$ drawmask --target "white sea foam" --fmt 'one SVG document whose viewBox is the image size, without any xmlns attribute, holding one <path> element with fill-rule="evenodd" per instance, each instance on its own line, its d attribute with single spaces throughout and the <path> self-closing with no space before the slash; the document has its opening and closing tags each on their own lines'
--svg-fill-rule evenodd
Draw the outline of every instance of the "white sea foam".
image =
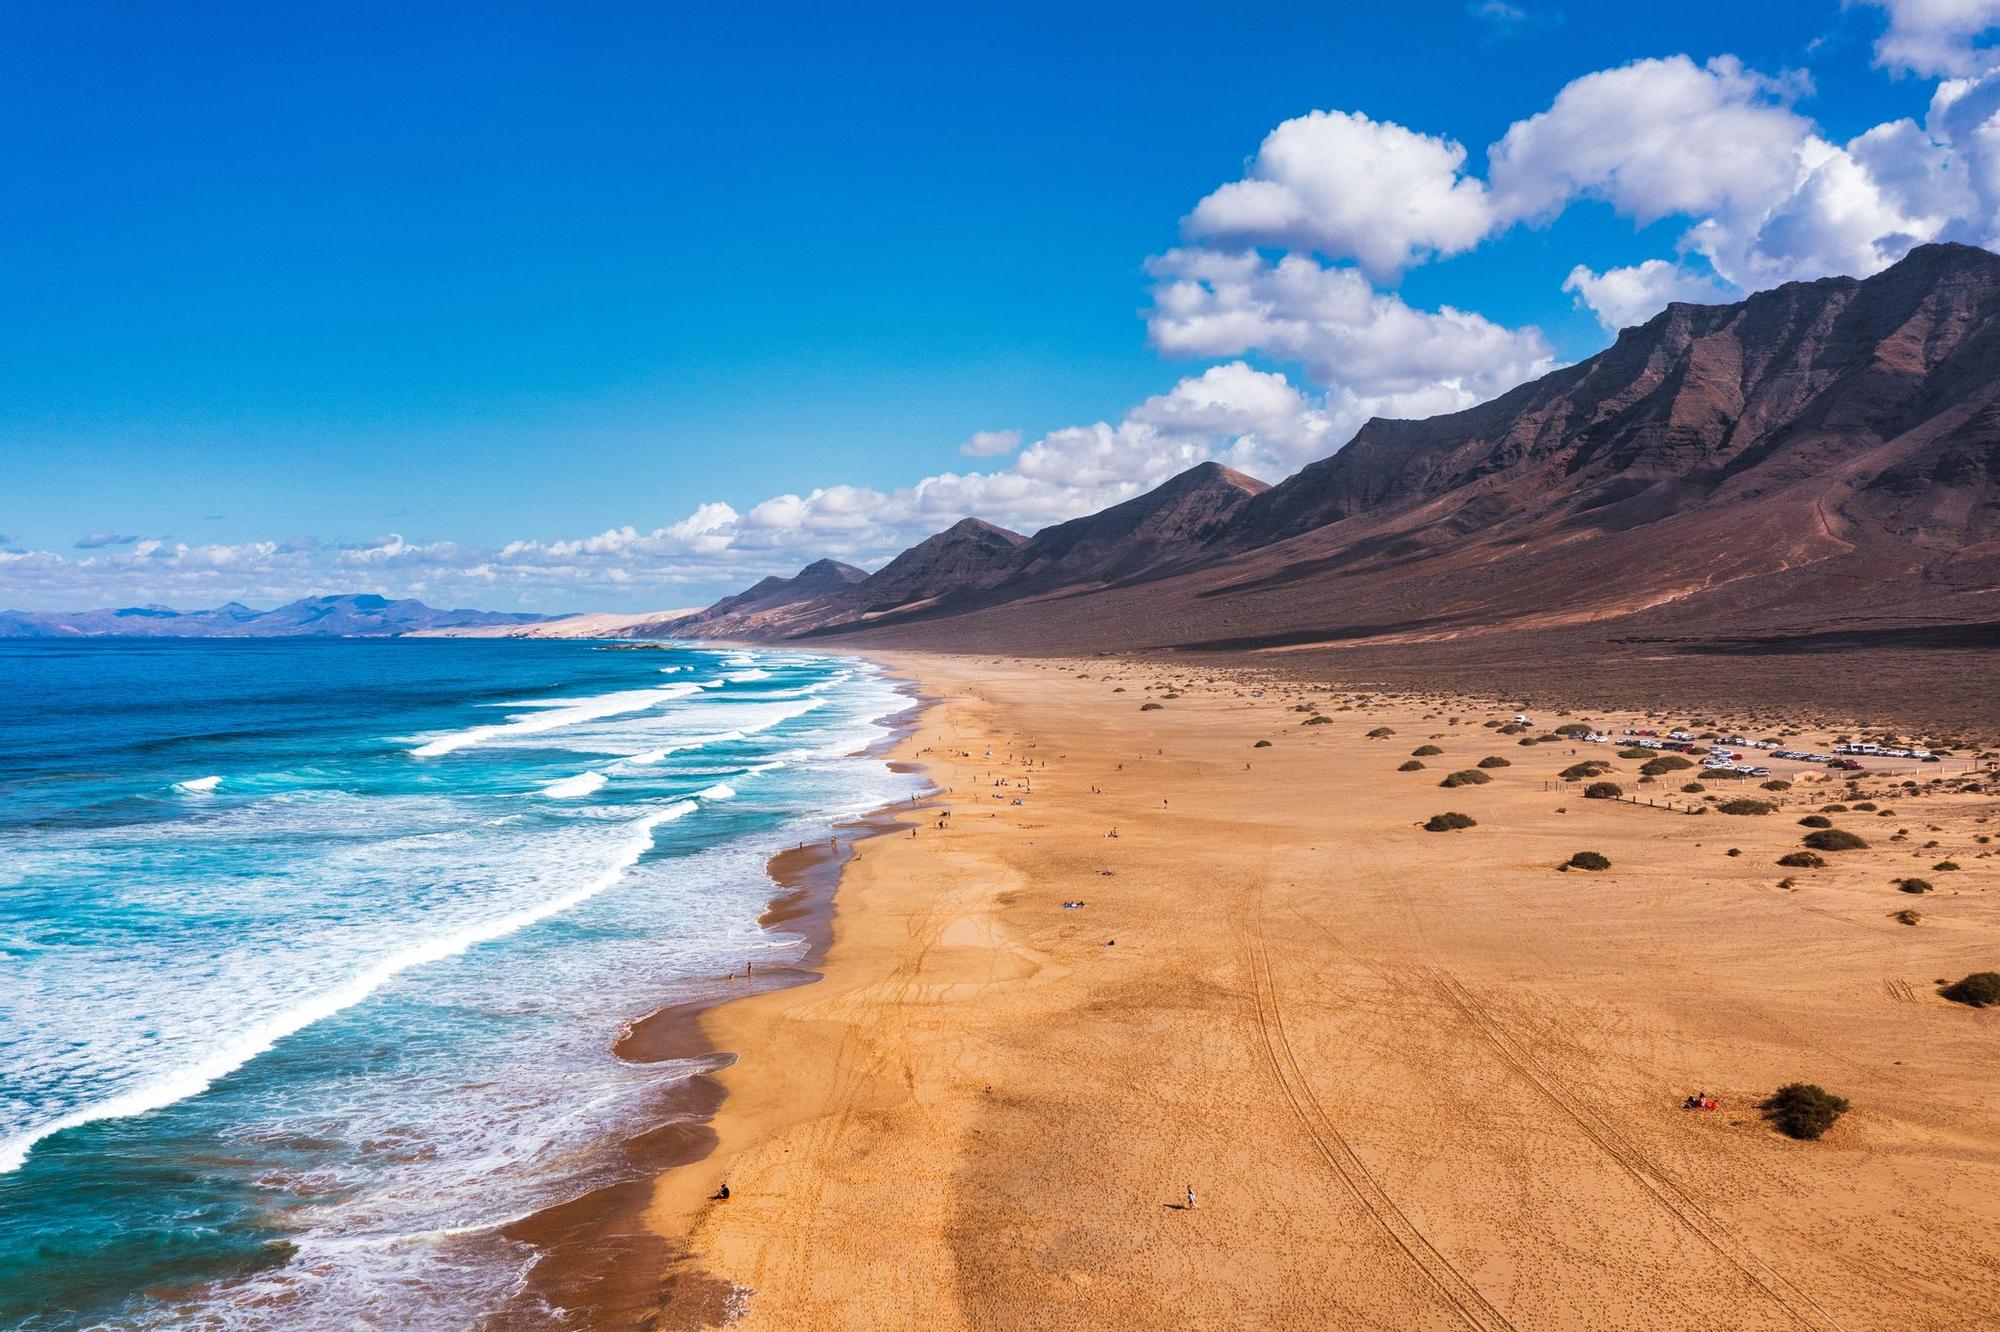
<svg viewBox="0 0 2000 1332">
<path fill-rule="evenodd" d="M 647 766 L 657 764 L 676 752 L 704 747 L 711 744 L 743 740 L 747 737 L 743 731 L 733 730 L 715 734 L 689 738 L 673 742 L 648 751 L 630 756 L 623 761 L 629 765 Z"/>
<path fill-rule="evenodd" d="M 724 687 L 726 682 L 723 680 L 710 680 L 701 682 L 699 687 L 703 689 L 718 689 Z"/>
<path fill-rule="evenodd" d="M 728 683 L 749 683 L 759 680 L 771 678 L 772 672 L 759 668 L 732 673 L 724 677 Z"/>
<path fill-rule="evenodd" d="M 388 954 L 337 985 L 278 1012 L 221 1041 L 204 1056 L 181 1068 L 168 1070 L 120 1094 L 89 1104 L 0 1140 L 0 1175 L 20 1168 L 34 1144 L 55 1133 L 92 1122 L 142 1114 L 193 1096 L 282 1040 L 361 1001 L 404 971 L 448 958 L 567 911 L 613 886 L 651 848 L 657 826 L 697 810 L 697 804 L 685 799 L 634 822 L 611 862 L 599 873 L 566 892 L 525 907 L 474 922 Z"/>
<path fill-rule="evenodd" d="M 557 706 L 537 706 L 537 711 L 502 723 L 478 726 L 440 736 L 410 750 L 417 757 L 436 757 L 495 740 L 542 733 L 616 715 L 644 711 L 695 692 L 695 686 L 677 683 L 646 689 L 618 691 L 594 697 L 563 701 Z"/>
<path fill-rule="evenodd" d="M 725 783 L 718 783 L 697 793 L 697 798 L 705 800 L 716 801 L 726 800 L 734 797 L 737 793 L 734 788 Z"/>
<path fill-rule="evenodd" d="M 212 775 L 187 780 L 173 784 L 173 789 L 184 794 L 212 794 L 222 782 L 221 776 Z"/>
<path fill-rule="evenodd" d="M 542 788 L 541 795 L 554 799 L 567 799 L 589 794 L 604 786 L 609 781 L 605 774 L 595 769 L 549 783 Z"/>
</svg>

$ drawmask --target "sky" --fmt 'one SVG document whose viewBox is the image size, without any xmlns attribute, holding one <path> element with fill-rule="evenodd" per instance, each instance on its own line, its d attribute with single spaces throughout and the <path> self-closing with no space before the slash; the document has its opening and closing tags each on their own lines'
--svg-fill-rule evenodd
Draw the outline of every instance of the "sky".
<svg viewBox="0 0 2000 1332">
<path fill-rule="evenodd" d="M 1028 531 L 1129 497 L 1209 457 L 1273 481 L 1340 448 L 1366 418 L 1455 411 L 1595 351 L 1672 300 L 1725 301 L 1787 281 L 1876 272 L 1928 239 L 1994 245 L 2000 225 L 2000 0 L 1618 6 L 1473 0 L 1469 3 L 993 6 L 554 4 L 122 5 L 24 0 L 0 14 L 0 608 L 63 609 L 156 602 L 186 607 L 362 590 L 493 609 L 640 611 L 694 605 L 826 555 L 870 566 L 969 514 Z"/>
</svg>

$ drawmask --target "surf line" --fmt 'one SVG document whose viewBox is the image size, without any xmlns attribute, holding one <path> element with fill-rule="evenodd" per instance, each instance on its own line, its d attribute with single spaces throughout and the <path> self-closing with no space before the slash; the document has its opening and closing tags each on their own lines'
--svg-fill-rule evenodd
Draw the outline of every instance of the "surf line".
<svg viewBox="0 0 2000 1332">
<path fill-rule="evenodd" d="M 334 988 L 262 1020 L 230 1038 L 204 1058 L 187 1067 L 166 1072 L 131 1089 L 0 1140 L 0 1175 L 22 1167 L 35 1143 L 61 1131 L 94 1122 L 142 1114 L 194 1096 L 282 1040 L 360 1002 L 404 971 L 449 958 L 519 931 L 575 907 L 615 885 L 653 846 L 656 828 L 699 809 L 695 800 L 682 800 L 633 822 L 610 865 L 574 888 L 540 903 L 456 929 L 389 954 Z"/>
</svg>

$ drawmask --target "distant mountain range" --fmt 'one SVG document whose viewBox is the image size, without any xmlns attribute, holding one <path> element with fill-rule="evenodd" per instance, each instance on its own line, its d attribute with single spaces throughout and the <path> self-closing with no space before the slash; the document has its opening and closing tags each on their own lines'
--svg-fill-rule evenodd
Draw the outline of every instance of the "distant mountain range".
<svg viewBox="0 0 2000 1332">
<path fill-rule="evenodd" d="M 2000 618 L 2000 256 L 1965 245 L 1925 245 L 1875 277 L 1792 283 L 1729 305 L 1674 304 L 1600 353 L 1469 410 L 1423 420 L 1370 420 L 1345 448 L 1272 487 L 1209 462 L 1141 497 L 1028 537 L 970 518 L 913 547 L 872 575 L 827 561 L 643 631 L 658 636 L 829 640 L 973 650 L 1290 649 L 1461 642 L 1486 636 L 1587 626 L 1597 638 L 1728 634 L 1750 638 L 1915 626 L 1993 626 Z"/>
<path fill-rule="evenodd" d="M 539 615 L 468 610 L 438 610 L 413 599 L 394 600 L 370 593 L 306 598 L 263 612 L 235 602 L 210 610 L 181 611 L 158 605 L 73 612 L 0 612 L 0 638 L 131 637 L 284 637 L 309 636 L 386 637 L 444 629 L 531 624 L 551 618 Z"/>
</svg>

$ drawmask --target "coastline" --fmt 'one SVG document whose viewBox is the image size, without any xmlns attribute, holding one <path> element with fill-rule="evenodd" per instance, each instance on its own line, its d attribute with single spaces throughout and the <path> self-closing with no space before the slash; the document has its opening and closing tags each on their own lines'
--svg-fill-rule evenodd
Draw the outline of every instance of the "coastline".
<svg viewBox="0 0 2000 1332">
<path fill-rule="evenodd" d="M 643 1128 L 619 1143 L 635 1175 L 542 1208 L 495 1229 L 501 1239 L 529 1245 L 535 1255 L 509 1305 L 488 1314 L 481 1325 L 494 1330 L 544 1328 L 553 1309 L 592 1328 L 659 1327 L 659 1311 L 668 1310 L 675 1325 L 711 1326 L 728 1316 L 730 1290 L 685 1269 L 685 1248 L 644 1223 L 660 1177 L 708 1158 L 718 1142 L 712 1121 L 727 1100 L 719 1075 L 740 1057 L 711 1039 L 704 1019 L 721 1006 L 815 982 L 833 937 L 837 886 L 859 843 L 901 829 L 901 816 L 925 803 L 922 796 L 830 824 L 827 838 L 773 852 L 764 866 L 772 890 L 756 922 L 762 931 L 782 930 L 803 940 L 805 949 L 797 961 L 721 981 L 739 987 L 667 1005 L 631 1020 L 612 1044 L 613 1056 L 632 1063 L 697 1062 L 705 1067 L 666 1090 Z M 858 753 L 884 758 L 892 772 L 919 773 L 922 766 L 893 757 L 933 702 L 905 681 L 910 706 L 878 719 L 890 734 Z"/>
<path fill-rule="evenodd" d="M 1898 793 L 1913 831 L 1925 819 L 1966 866 L 1912 930 L 1890 918 L 1909 899 L 1880 884 L 1906 851 L 1882 847 L 1783 887 L 1771 862 L 1799 836 L 1792 817 L 1659 819 L 1549 783 L 1574 746 L 1522 749 L 1492 732 L 1513 707 L 1454 695 L 1359 695 L 1322 683 L 1186 663 L 973 659 L 868 652 L 934 697 L 896 752 L 930 770 L 953 826 L 864 843 L 843 868 L 816 982 L 722 1001 L 689 1018 L 708 1048 L 741 1052 L 712 1076 L 726 1091 L 699 1157 L 661 1170 L 624 1201 L 627 1299 L 594 1305 L 590 1326 L 906 1327 L 1246 1325 L 1585 1326 L 1690 1319 L 1717 1326 L 1952 1325 L 2000 1314 L 2000 1294 L 1968 1289 L 1961 1275 L 2000 1260 L 1983 1226 L 2000 1207 L 2000 1121 L 1981 1089 L 1993 1017 L 1925 997 L 1931 976 L 1973 969 L 2000 947 L 2000 894 L 1974 831 L 2000 807 L 1989 796 Z M 1853 1097 L 1857 1112 L 1816 1145 L 1790 1143 L 1762 1124 L 1755 1101 L 1796 1076 Z M 1436 779 L 1486 753 L 1511 759 L 1490 786 L 1443 792 Z M 1770 798 L 1812 808 L 1841 789 L 1827 773 L 1802 771 L 1795 791 Z M 1445 807 L 1476 812 L 1479 829 L 1438 837 L 1417 825 Z M 1398 761 L 1428 735 L 1447 751 L 1427 774 L 1396 776 Z M 1580 844 L 1610 854 L 1607 875 L 1553 873 Z M 1677 1101 L 1697 1084 L 1721 1095 L 1727 1116 L 1686 1116 Z M 1810 958 L 1805 978 L 1773 974 L 1772 956 Z"/>
</svg>

